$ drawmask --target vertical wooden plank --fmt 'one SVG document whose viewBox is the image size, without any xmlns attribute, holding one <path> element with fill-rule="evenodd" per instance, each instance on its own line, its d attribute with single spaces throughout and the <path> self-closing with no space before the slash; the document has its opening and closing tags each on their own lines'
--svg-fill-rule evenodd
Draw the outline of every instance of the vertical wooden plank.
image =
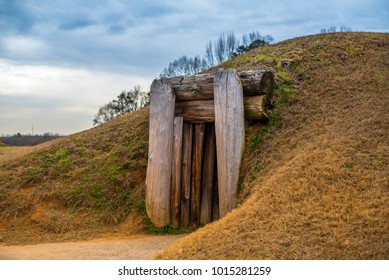
<svg viewBox="0 0 389 280">
<path fill-rule="evenodd" d="M 214 176 L 215 172 L 216 150 L 216 145 L 215 128 L 214 123 L 207 123 L 205 129 L 204 138 L 204 151 L 203 168 L 202 175 L 201 198 L 201 203 L 200 222 L 206 224 L 212 222 L 212 204 L 213 196 Z"/>
<path fill-rule="evenodd" d="M 183 126 L 182 161 L 182 165 L 181 170 L 182 174 L 181 185 L 181 203 L 180 224 L 183 226 L 189 226 L 190 208 L 190 200 L 191 178 L 192 154 L 192 144 L 193 124 L 191 123 L 184 122 Z"/>
<path fill-rule="evenodd" d="M 200 214 L 201 184 L 201 180 L 203 152 L 204 132 L 205 127 L 205 123 L 195 123 L 194 126 L 193 149 L 192 154 L 192 169 L 191 192 L 190 215 L 191 226 L 198 226 L 200 221 Z"/>
<path fill-rule="evenodd" d="M 172 203 L 172 221 L 174 225 L 178 226 L 180 221 L 181 187 L 181 172 L 182 150 L 183 126 L 183 117 L 175 117 L 174 122 L 174 132 L 173 155 L 172 178 L 172 194 L 171 196 L 172 200 L 171 205 Z"/>
<path fill-rule="evenodd" d="M 170 223 L 171 219 L 170 210 L 171 212 L 171 185 L 172 163 L 173 135 L 174 110 L 175 106 L 175 95 L 169 82 L 164 79 L 159 80 L 154 80 L 151 86 L 150 93 L 150 115 L 149 138 L 149 148 L 148 163 L 146 179 L 146 205 L 147 213 L 151 221 L 155 226 L 160 227 L 164 226 Z"/>
<path fill-rule="evenodd" d="M 218 220 L 220 216 L 219 213 L 219 203 L 218 184 L 218 180 L 217 163 L 217 159 L 215 162 L 214 185 L 213 188 L 212 207 L 212 221 Z"/>
<path fill-rule="evenodd" d="M 217 147 L 218 179 L 219 203 L 220 218 L 222 218 L 234 208 L 238 184 L 240 167 L 244 148 L 245 135 L 244 132 L 244 118 L 243 91 L 239 76 L 235 69 L 219 69 L 214 76 L 215 127 Z"/>
</svg>

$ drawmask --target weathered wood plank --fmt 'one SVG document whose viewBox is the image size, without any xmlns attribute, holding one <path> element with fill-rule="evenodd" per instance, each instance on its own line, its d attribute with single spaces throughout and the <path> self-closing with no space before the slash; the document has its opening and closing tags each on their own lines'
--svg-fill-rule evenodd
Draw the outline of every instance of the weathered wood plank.
<svg viewBox="0 0 389 280">
<path fill-rule="evenodd" d="M 146 205 L 147 213 L 151 221 L 155 226 L 160 227 L 170 224 L 171 218 L 170 212 L 171 208 L 170 202 L 171 190 L 172 156 L 173 142 L 173 126 L 174 118 L 175 96 L 170 84 L 166 79 L 154 80 L 151 86 L 150 93 L 150 114 L 149 137 L 149 148 L 148 163 L 146 179 Z"/>
<path fill-rule="evenodd" d="M 171 201 L 172 209 L 171 211 L 172 215 L 172 221 L 174 225 L 179 226 L 180 218 L 181 196 L 181 174 L 182 152 L 183 125 L 183 117 L 175 117 L 174 122 L 174 132 L 173 155 L 172 178 L 172 195 L 171 193 L 172 203 Z"/>
<path fill-rule="evenodd" d="M 177 101 L 193 100 L 204 99 L 213 99 L 213 74 L 196 74 L 198 75 L 184 76 L 180 76 L 169 78 L 169 79 L 175 92 L 177 97 Z"/>
<path fill-rule="evenodd" d="M 212 195 L 212 221 L 214 221 L 218 220 L 220 216 L 219 213 L 219 203 L 218 184 L 218 179 L 217 164 L 217 160 L 215 160 L 215 168 L 214 179 L 214 183 Z"/>
<path fill-rule="evenodd" d="M 182 173 L 181 186 L 181 202 L 180 225 L 185 226 L 189 226 L 190 220 L 189 221 L 190 213 L 190 201 L 191 179 L 192 157 L 192 148 L 193 124 L 191 123 L 184 122 L 183 126 L 182 161 L 182 165 L 181 169 Z"/>
<path fill-rule="evenodd" d="M 214 93 L 214 86 L 213 84 L 214 74 L 196 74 L 198 75 L 186 76 L 181 76 L 169 78 L 176 95 L 176 100 L 179 101 L 213 99 Z M 275 83 L 274 80 L 274 76 L 272 72 L 267 70 L 258 70 L 254 71 L 243 71 L 238 73 L 242 82 L 243 89 L 243 93 L 245 96 L 266 94 L 268 102 L 272 100 L 272 96 Z"/>
<path fill-rule="evenodd" d="M 220 217 L 223 217 L 234 208 L 238 184 L 240 167 L 244 148 L 245 135 L 244 132 L 244 125 L 243 90 L 239 77 L 235 69 L 219 69 L 215 75 L 214 79 L 215 105 L 215 123 L 217 155 L 219 204 Z"/>
<path fill-rule="evenodd" d="M 201 198 L 201 202 L 200 223 L 206 224 L 212 221 L 212 210 L 213 192 L 215 172 L 216 150 L 216 144 L 215 127 L 213 123 L 207 123 L 205 129 L 204 138 L 204 149 L 203 170 L 202 175 Z"/>
<path fill-rule="evenodd" d="M 175 116 L 179 117 L 183 117 L 185 121 L 197 123 L 202 122 L 214 122 L 215 118 L 214 99 L 210 99 L 206 100 L 195 100 L 179 102 L 176 102 L 175 109 Z M 246 119 L 255 120 L 268 120 L 268 114 L 266 106 L 266 95 L 260 95 L 258 96 L 250 96 L 244 97 L 244 114 Z"/>
<path fill-rule="evenodd" d="M 190 122 L 198 123 L 199 122 L 214 122 L 214 99 L 209 99 L 207 100 L 195 100 L 179 102 L 176 102 L 175 109 L 175 116 L 183 117 L 185 121 Z"/>
<path fill-rule="evenodd" d="M 190 218 L 192 226 L 198 226 L 200 219 L 200 208 L 201 190 L 202 170 L 203 148 L 205 123 L 198 123 L 194 125 L 193 149 L 192 152 L 192 172 L 191 189 Z"/>
</svg>

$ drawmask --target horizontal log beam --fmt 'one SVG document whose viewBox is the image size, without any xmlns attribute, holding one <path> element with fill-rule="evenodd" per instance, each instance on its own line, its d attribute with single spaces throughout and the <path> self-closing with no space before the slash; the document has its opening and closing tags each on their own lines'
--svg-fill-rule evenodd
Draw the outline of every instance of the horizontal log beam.
<svg viewBox="0 0 389 280">
<path fill-rule="evenodd" d="M 186 76 L 181 76 L 169 78 L 168 79 L 176 95 L 176 101 L 200 100 L 213 99 L 214 97 L 214 74 L 196 74 L 198 75 Z M 274 80 L 274 76 L 272 72 L 267 70 L 257 70 L 255 71 L 247 71 L 237 72 L 242 83 L 243 91 L 243 95 L 246 96 L 260 95 L 265 94 L 269 103 L 273 98 Z"/>
<path fill-rule="evenodd" d="M 214 99 L 209 99 L 207 100 L 196 100 L 190 101 L 176 102 L 175 107 L 175 117 L 183 117 L 184 121 L 196 123 L 201 122 L 215 122 L 215 118 Z M 260 95 L 258 96 L 248 96 L 243 98 L 244 104 L 244 115 L 246 119 L 255 120 L 268 120 L 268 115 L 266 109 L 266 95 Z"/>
<path fill-rule="evenodd" d="M 215 120 L 214 106 L 214 102 L 213 98 L 208 100 L 194 100 L 190 101 L 176 102 L 175 107 L 175 116 L 184 118 L 184 121 L 196 123 L 201 122 L 214 122 Z"/>
</svg>

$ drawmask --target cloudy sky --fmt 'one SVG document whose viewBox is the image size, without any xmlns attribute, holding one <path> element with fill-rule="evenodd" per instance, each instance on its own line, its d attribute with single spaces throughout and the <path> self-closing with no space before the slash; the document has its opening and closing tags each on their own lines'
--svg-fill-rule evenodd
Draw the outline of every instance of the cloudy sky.
<svg viewBox="0 0 389 280">
<path fill-rule="evenodd" d="M 123 90 L 131 89 L 138 84 L 143 90 L 148 91 L 152 80 L 157 77 L 168 63 L 184 54 L 188 56 L 203 55 L 206 42 L 216 39 L 221 32 L 233 32 L 239 37 L 252 31 L 259 31 L 262 35 L 270 34 L 278 41 L 299 36 L 319 33 L 322 28 L 348 26 L 357 31 L 389 32 L 389 2 L 385 0 L 297 0 L 285 1 L 263 0 L 225 0 L 154 0 L 103 0 L 0 0 L 0 134 L 29 133 L 34 125 L 34 133 L 50 132 L 64 134 L 74 133 L 92 127 L 92 120 L 99 107 L 113 99 Z"/>
</svg>

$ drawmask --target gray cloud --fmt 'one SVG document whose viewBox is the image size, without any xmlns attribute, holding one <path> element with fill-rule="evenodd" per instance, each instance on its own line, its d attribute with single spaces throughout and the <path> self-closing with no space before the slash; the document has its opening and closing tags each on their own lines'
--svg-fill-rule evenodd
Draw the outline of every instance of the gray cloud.
<svg viewBox="0 0 389 280">
<path fill-rule="evenodd" d="M 122 24 L 113 24 L 108 27 L 107 32 L 110 34 L 123 34 L 126 30 L 127 29 L 126 25 Z"/>
<path fill-rule="evenodd" d="M 387 14 L 381 7 L 384 1 L 346 1 L 309 1 L 303 3 L 299 1 L 271 1 L 265 0 L 260 2 L 252 0 L 242 1 L 181 1 L 179 6 L 176 1 L 74 1 L 48 1 L 36 0 L 33 7 L 30 1 L 3 1 L 4 9 L 0 18 L 15 18 L 14 26 L 27 37 L 46 46 L 45 51 L 29 58 L 33 62 L 54 63 L 104 69 L 120 72 L 136 68 L 141 73 L 157 75 L 170 60 L 183 54 L 194 55 L 203 53 L 205 42 L 215 38 L 221 32 L 235 31 L 237 35 L 257 30 L 265 34 L 271 34 L 278 40 L 311 33 L 319 32 L 321 28 L 333 25 L 347 25 L 353 27 L 353 23 L 358 25 L 359 30 L 364 15 L 371 15 L 376 13 Z M 16 60 L 17 56 L 4 50 L 4 46 L 0 46 L 1 57 Z M 388 28 L 387 19 L 383 17 L 372 22 L 380 25 L 380 29 Z M 364 22 L 365 26 L 372 27 L 371 18 L 370 23 Z M 2 28 L 7 28 L 3 19 Z M 9 30 L 15 27 L 8 25 Z"/>
<path fill-rule="evenodd" d="M 92 20 L 85 18 L 81 18 L 77 19 L 73 19 L 73 20 L 59 25 L 59 29 L 66 30 L 73 30 L 86 27 L 93 25 L 94 25 L 97 23 L 93 20 Z"/>
<path fill-rule="evenodd" d="M 233 31 L 238 36 L 254 31 L 273 35 L 277 41 L 318 32 L 324 27 L 347 25 L 356 30 L 379 31 L 389 31 L 389 8 L 386 0 L 346 0 L 308 1 L 296 0 L 290 1 L 258 0 L 201 0 L 197 1 L 189 0 L 178 1 L 174 0 L 135 1 L 127 0 L 53 0 L 49 1 L 43 0 L 0 0 L 0 59 L 11 61 L 11 65 L 45 65 L 51 67 L 71 69 L 84 69 L 92 73 L 103 72 L 120 76 L 121 83 L 128 76 L 128 88 L 137 83 L 134 77 L 142 78 L 142 83 L 157 76 L 168 63 L 182 55 L 202 55 L 207 41 L 216 39 L 219 33 Z M 49 110 L 51 105 L 25 98 L 25 103 Z M 9 96 L 6 91 L 13 88 L 2 89 L 0 83 L 0 93 L 8 97 L 2 97 L 1 102 L 6 103 Z M 28 94 L 37 93 L 32 86 Z M 59 101 L 53 97 L 52 103 Z M 75 84 L 73 91 L 78 91 Z M 66 85 L 66 77 L 62 81 Z"/>
<path fill-rule="evenodd" d="M 26 33 L 30 31 L 36 19 L 28 10 L 22 2 L 18 1 L 14 1 L 0 0 L 0 29 L 3 32 L 11 32 Z"/>
</svg>

